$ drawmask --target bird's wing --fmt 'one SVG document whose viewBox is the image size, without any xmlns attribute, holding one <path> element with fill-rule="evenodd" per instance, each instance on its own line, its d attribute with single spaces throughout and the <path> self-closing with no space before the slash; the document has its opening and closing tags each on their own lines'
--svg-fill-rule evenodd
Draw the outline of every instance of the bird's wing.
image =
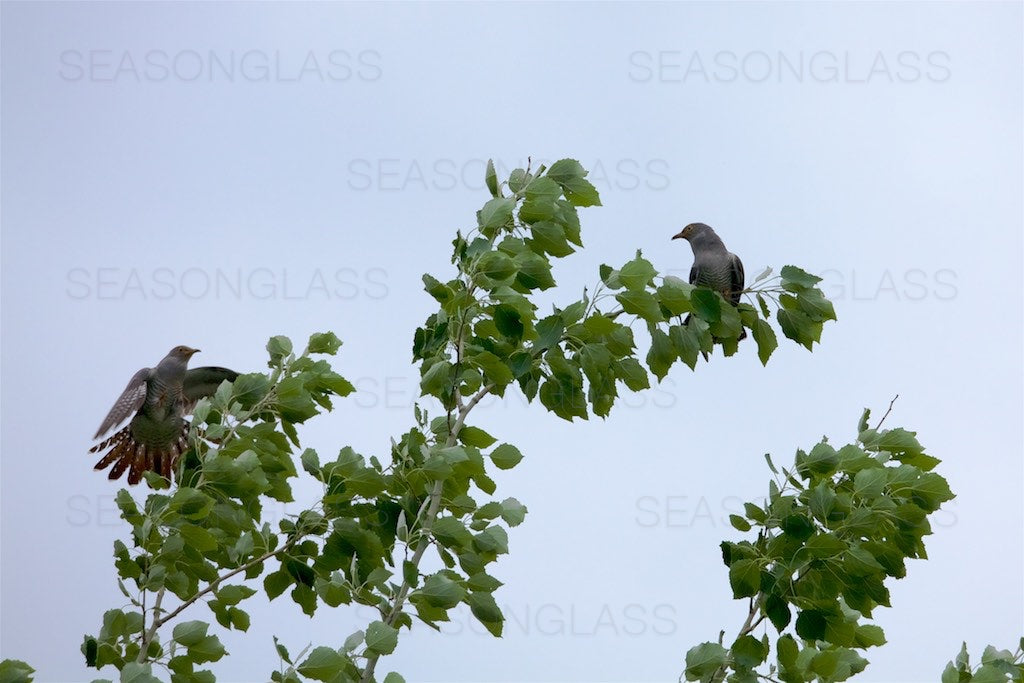
<svg viewBox="0 0 1024 683">
<path fill-rule="evenodd" d="M 214 394 L 219 386 L 224 380 L 233 381 L 238 377 L 239 373 L 223 367 L 208 366 L 190 369 L 186 372 L 183 382 L 183 394 L 186 412 L 190 412 L 198 400 Z"/>
<path fill-rule="evenodd" d="M 151 368 L 143 368 L 134 375 L 101 424 L 93 438 L 99 438 L 113 428 L 117 426 L 142 406 L 147 390 L 147 382 L 152 372 Z"/>
<path fill-rule="evenodd" d="M 729 253 L 730 271 L 730 297 L 733 304 L 738 304 L 745 285 L 745 276 L 742 262 L 736 254 Z"/>
<path fill-rule="evenodd" d="M 697 285 L 696 284 L 700 275 L 700 269 L 695 259 L 695 261 L 691 268 L 689 275 L 689 284 Z"/>
</svg>

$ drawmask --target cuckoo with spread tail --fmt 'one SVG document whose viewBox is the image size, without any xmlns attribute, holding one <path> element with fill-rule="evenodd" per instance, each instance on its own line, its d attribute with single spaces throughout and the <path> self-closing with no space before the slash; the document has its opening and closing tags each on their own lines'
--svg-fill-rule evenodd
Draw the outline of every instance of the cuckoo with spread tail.
<svg viewBox="0 0 1024 683">
<path fill-rule="evenodd" d="M 187 448 L 188 421 L 184 418 L 201 398 L 212 395 L 223 380 L 234 381 L 239 373 L 220 367 L 187 368 L 189 358 L 199 350 L 186 346 L 176 346 L 153 368 L 144 368 L 136 372 L 101 424 L 94 437 L 99 439 L 132 415 L 130 422 L 123 428 L 93 447 L 90 452 L 108 451 L 94 467 L 99 471 L 113 464 L 108 476 L 113 481 L 128 470 L 128 484 L 138 484 L 146 470 L 150 470 L 170 479 L 176 461 Z"/>
</svg>

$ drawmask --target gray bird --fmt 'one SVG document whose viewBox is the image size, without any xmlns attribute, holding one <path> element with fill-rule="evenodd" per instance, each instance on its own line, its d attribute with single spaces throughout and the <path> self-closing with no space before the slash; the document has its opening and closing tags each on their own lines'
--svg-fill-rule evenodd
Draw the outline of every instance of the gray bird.
<svg viewBox="0 0 1024 683">
<path fill-rule="evenodd" d="M 110 449 L 94 467 L 99 471 L 113 464 L 108 476 L 111 480 L 117 479 L 128 469 L 128 484 L 137 484 L 145 471 L 152 470 L 169 479 L 177 459 L 186 449 L 189 424 L 184 418 L 199 399 L 213 394 L 223 380 L 234 381 L 239 373 L 220 367 L 203 367 L 187 370 L 188 359 L 199 350 L 186 346 L 176 346 L 153 368 L 143 368 L 134 375 L 101 424 L 93 438 L 100 438 L 135 413 L 128 425 L 92 448 L 90 453 Z"/>
<path fill-rule="evenodd" d="M 745 281 L 743 266 L 739 257 L 727 250 L 723 242 L 711 227 L 702 223 L 691 223 L 671 239 L 685 238 L 690 244 L 694 255 L 694 261 L 689 276 L 690 284 L 706 287 L 718 291 L 724 298 L 735 306 L 739 304 Z M 739 339 L 746 338 L 746 331 L 742 329 Z M 689 323 L 689 314 L 683 324 Z"/>
</svg>

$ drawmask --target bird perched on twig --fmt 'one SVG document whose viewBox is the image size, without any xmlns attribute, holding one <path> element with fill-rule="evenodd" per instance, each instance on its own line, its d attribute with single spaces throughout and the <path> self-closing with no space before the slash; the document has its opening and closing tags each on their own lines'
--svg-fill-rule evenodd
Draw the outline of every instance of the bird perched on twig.
<svg viewBox="0 0 1024 683">
<path fill-rule="evenodd" d="M 99 471 L 113 464 L 108 476 L 111 480 L 117 479 L 128 469 L 128 484 L 137 484 L 148 469 L 169 479 L 177 459 L 186 449 L 189 424 L 184 418 L 201 398 L 212 395 L 223 380 L 232 381 L 238 377 L 237 372 L 221 367 L 186 368 L 189 360 L 199 350 L 186 346 L 176 346 L 153 368 L 144 368 L 136 372 L 101 424 L 93 438 L 100 438 L 135 413 L 128 425 L 92 448 L 90 453 L 110 449 L 94 467 Z"/>
<path fill-rule="evenodd" d="M 734 306 L 738 305 L 745 285 L 745 277 L 742 263 L 738 256 L 728 251 L 720 238 L 711 227 L 703 223 L 691 223 L 671 239 L 685 239 L 689 242 L 693 252 L 694 260 L 689 276 L 689 284 L 706 287 L 717 291 Z M 746 338 L 746 331 L 741 329 L 740 339 Z M 689 314 L 683 324 L 689 323 Z M 704 353 L 705 361 L 708 354 Z"/>
</svg>

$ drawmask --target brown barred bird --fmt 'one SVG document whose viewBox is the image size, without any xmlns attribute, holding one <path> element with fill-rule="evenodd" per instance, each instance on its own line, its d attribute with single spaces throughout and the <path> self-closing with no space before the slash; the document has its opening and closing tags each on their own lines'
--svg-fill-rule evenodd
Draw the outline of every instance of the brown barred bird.
<svg viewBox="0 0 1024 683">
<path fill-rule="evenodd" d="M 107 477 L 115 481 L 128 469 L 128 484 L 139 484 L 145 471 L 150 470 L 170 479 L 177 459 L 187 448 L 188 421 L 184 419 L 199 399 L 212 395 L 223 380 L 234 381 L 239 373 L 220 367 L 201 367 L 187 370 L 188 359 L 199 350 L 185 346 L 176 346 L 153 368 L 144 368 L 136 372 L 101 424 L 93 438 L 100 438 L 135 413 L 128 425 L 89 450 L 95 453 L 110 448 L 94 467 L 99 471 L 113 464 Z"/>
</svg>

